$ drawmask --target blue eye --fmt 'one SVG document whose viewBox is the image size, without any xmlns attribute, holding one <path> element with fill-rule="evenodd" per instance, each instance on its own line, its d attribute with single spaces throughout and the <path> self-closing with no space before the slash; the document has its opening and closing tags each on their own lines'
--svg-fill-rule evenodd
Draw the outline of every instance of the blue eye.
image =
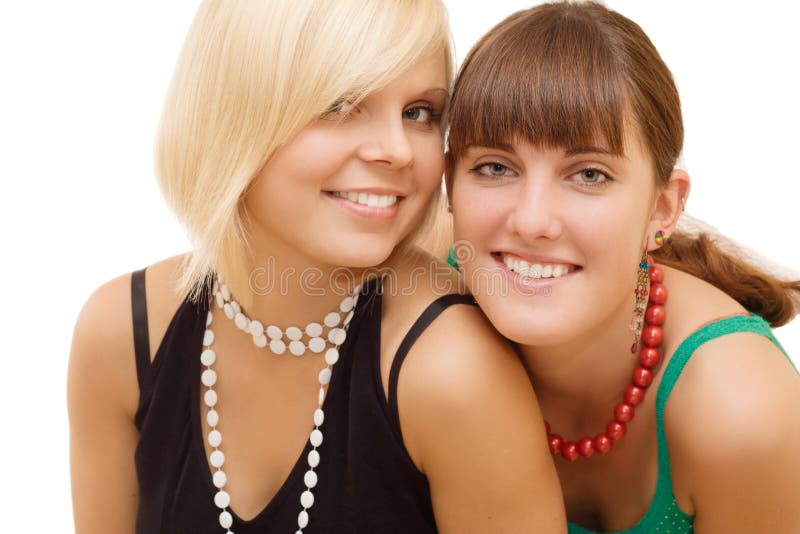
<svg viewBox="0 0 800 534">
<path fill-rule="evenodd" d="M 576 178 L 577 181 L 580 186 L 590 188 L 606 186 L 614 179 L 605 172 L 594 168 L 585 168 L 571 176 Z"/>
<path fill-rule="evenodd" d="M 497 162 L 487 162 L 476 166 L 471 170 L 482 176 L 493 178 L 501 178 L 509 175 L 512 171 L 506 166 Z"/>
<path fill-rule="evenodd" d="M 430 124 L 440 115 L 437 115 L 432 107 L 428 106 L 416 106 L 403 111 L 403 118 L 417 123 Z"/>
</svg>

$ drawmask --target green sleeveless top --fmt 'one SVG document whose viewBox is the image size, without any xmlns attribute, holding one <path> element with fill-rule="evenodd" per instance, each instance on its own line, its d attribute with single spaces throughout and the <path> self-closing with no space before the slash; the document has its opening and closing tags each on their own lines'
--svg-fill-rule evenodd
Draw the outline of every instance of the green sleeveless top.
<svg viewBox="0 0 800 534">
<path fill-rule="evenodd" d="M 706 342 L 728 334 L 740 332 L 752 332 L 768 338 L 788 357 L 785 351 L 772 333 L 768 323 L 759 316 L 751 314 L 731 316 L 707 324 L 694 332 L 680 344 L 666 367 L 656 398 L 656 421 L 658 474 L 655 492 L 648 511 L 636 525 L 623 531 L 617 531 L 613 534 L 684 534 L 693 532 L 694 516 L 688 515 L 680 509 L 673 494 L 671 474 L 667 444 L 664 428 L 664 413 L 667 400 L 684 367 L 696 349 Z M 568 523 L 568 534 L 598 534 L 575 524 Z"/>
</svg>

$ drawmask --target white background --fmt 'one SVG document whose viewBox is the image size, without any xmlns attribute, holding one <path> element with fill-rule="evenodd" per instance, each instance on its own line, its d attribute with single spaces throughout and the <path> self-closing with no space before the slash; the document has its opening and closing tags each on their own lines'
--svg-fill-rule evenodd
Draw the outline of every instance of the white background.
<svg viewBox="0 0 800 534">
<path fill-rule="evenodd" d="M 3 516 L 9 528 L 40 532 L 71 532 L 65 380 L 72 327 L 85 298 L 103 281 L 189 249 L 183 232 L 162 201 L 152 173 L 152 145 L 160 108 L 181 43 L 198 1 L 120 2 L 78 0 L 71 2 L 0 2 L 0 149 L 2 259 L 0 263 L 6 307 L 2 312 L 4 355 L 0 391 L 3 421 L 0 437 L 6 493 Z M 797 15 L 787 11 L 793 3 L 774 0 L 759 3 L 611 0 L 608 4 L 639 23 L 650 36 L 675 75 L 683 99 L 686 131 L 685 163 L 694 181 L 688 211 L 779 263 L 796 270 L 800 265 L 796 240 L 798 166 L 795 155 L 800 142 L 800 105 L 797 100 L 798 72 Z M 530 5 L 529 1 L 448 1 L 459 60 L 480 35 L 513 11 Z M 800 361 L 800 320 L 776 332 L 796 361 Z"/>
</svg>

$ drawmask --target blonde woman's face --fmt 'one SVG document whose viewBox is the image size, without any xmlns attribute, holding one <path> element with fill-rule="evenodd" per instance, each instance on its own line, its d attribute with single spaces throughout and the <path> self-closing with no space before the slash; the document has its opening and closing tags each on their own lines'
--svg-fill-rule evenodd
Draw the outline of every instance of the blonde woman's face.
<svg viewBox="0 0 800 534">
<path fill-rule="evenodd" d="M 444 165 L 440 118 L 448 98 L 444 52 L 424 57 L 387 86 L 369 95 L 355 107 L 343 102 L 305 128 L 294 138 L 275 153 L 255 180 L 244 201 L 253 223 L 253 236 L 259 253 L 297 255 L 297 261 L 334 266 L 366 267 L 380 264 L 390 255 L 395 246 L 421 222 L 433 193 L 440 187 Z"/>
</svg>

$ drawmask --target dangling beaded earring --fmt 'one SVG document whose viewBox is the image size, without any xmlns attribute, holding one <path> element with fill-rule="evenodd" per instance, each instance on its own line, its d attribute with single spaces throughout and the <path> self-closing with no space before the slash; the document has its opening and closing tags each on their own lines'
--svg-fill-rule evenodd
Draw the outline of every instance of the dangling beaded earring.
<svg viewBox="0 0 800 534">
<path fill-rule="evenodd" d="M 635 291 L 635 296 L 636 300 L 632 318 L 630 324 L 630 328 L 633 333 L 634 339 L 630 351 L 634 354 L 638 353 L 641 338 L 641 334 L 644 323 L 644 316 L 648 301 L 648 290 L 650 282 L 649 271 L 650 267 L 650 263 L 645 249 L 638 267 L 637 281 Z"/>
<path fill-rule="evenodd" d="M 655 234 L 655 240 L 656 244 L 660 246 L 664 244 L 667 240 L 667 236 L 662 230 L 658 230 Z"/>
</svg>

